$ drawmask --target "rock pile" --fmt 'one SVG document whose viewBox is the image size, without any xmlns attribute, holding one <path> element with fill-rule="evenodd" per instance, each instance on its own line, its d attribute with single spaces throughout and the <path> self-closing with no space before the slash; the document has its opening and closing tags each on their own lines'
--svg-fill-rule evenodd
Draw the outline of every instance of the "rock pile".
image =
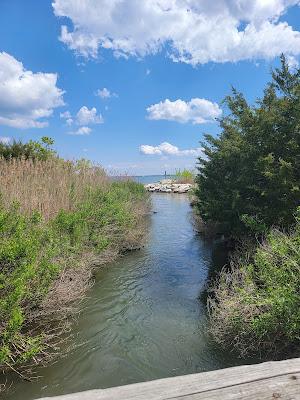
<svg viewBox="0 0 300 400">
<path fill-rule="evenodd" d="M 174 193 L 186 193 L 190 191 L 193 187 L 193 185 L 188 183 L 187 184 L 177 183 L 177 182 L 170 179 L 166 179 L 156 183 L 147 184 L 144 186 L 147 191 L 152 192 Z"/>
</svg>

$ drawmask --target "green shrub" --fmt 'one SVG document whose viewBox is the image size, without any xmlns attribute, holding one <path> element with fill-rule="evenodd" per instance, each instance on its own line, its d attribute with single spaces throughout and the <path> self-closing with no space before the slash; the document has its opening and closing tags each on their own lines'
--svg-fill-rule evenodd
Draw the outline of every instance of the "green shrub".
<svg viewBox="0 0 300 400">
<path fill-rule="evenodd" d="M 0 158 L 3 158 L 7 160 L 12 159 L 20 159 L 45 160 L 57 156 L 56 152 L 50 147 L 55 143 L 51 138 L 47 137 L 42 137 L 40 142 L 31 140 L 27 143 L 23 143 L 20 141 L 15 141 L 15 140 L 11 143 L 0 143 Z"/>
<path fill-rule="evenodd" d="M 247 255 L 246 250 L 233 258 L 230 271 L 224 270 L 221 274 L 217 285 L 214 290 L 214 297 L 210 299 L 211 331 L 217 342 L 224 346 L 235 350 L 243 356 L 252 354 L 261 355 L 269 354 L 273 356 L 299 348 L 300 342 L 300 222 L 298 218 L 295 230 L 289 234 L 274 230 L 269 233 L 263 243 Z"/>
<path fill-rule="evenodd" d="M 37 339 L 26 334 L 27 326 L 27 318 L 30 314 L 29 310 L 35 308 L 42 300 L 54 279 L 58 276 L 59 268 L 52 260 L 55 250 L 55 242 L 52 236 L 53 232 L 39 221 L 34 214 L 33 218 L 21 215 L 18 207 L 12 207 L 8 210 L 0 208 L 0 264 L 1 268 L 0 277 L 0 365 L 7 363 L 17 364 L 27 360 L 40 350 Z"/>
</svg>

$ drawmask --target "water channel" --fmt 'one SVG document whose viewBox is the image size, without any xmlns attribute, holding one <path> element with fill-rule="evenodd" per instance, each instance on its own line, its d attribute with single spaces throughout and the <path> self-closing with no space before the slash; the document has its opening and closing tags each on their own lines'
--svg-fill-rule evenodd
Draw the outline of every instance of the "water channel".
<svg viewBox="0 0 300 400">
<path fill-rule="evenodd" d="M 33 382 L 15 381 L 13 387 L 6 396 L 14 400 L 30 400 L 45 396 L 51 396 L 97 388 L 103 388 L 160 378 L 212 370 L 237 364 L 240 362 L 212 345 L 206 332 L 207 320 L 205 304 L 198 298 L 204 288 L 213 257 L 218 256 L 212 244 L 200 238 L 193 228 L 190 203 L 188 196 L 175 194 L 152 194 L 153 212 L 151 218 L 147 245 L 141 250 L 127 254 L 114 263 L 98 270 L 95 283 L 82 307 L 78 320 L 74 325 L 72 338 L 73 348 L 67 355 L 52 365 L 42 368 L 37 371 L 41 378 Z"/>
</svg>

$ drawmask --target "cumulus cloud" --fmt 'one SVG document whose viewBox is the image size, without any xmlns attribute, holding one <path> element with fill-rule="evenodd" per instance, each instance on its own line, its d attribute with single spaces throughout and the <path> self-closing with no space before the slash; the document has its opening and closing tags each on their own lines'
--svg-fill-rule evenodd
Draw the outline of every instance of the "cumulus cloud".
<svg viewBox="0 0 300 400">
<path fill-rule="evenodd" d="M 104 87 L 103 89 L 98 89 L 96 92 L 96 96 L 98 96 L 103 99 L 109 99 L 107 98 L 117 97 L 117 94 L 116 93 L 112 93 L 111 91 Z"/>
<path fill-rule="evenodd" d="M 287 56 L 287 61 L 289 68 L 289 69 L 294 70 L 298 68 L 299 68 L 299 63 L 297 59 L 293 56 L 289 56 L 291 55 Z"/>
<path fill-rule="evenodd" d="M 93 56 L 92 57 L 96 58 L 98 53 L 98 49 L 99 43 L 97 37 L 92 34 L 87 34 L 79 30 L 75 32 L 68 32 L 67 26 L 62 26 L 60 40 L 67 45 L 70 49 L 85 57 Z"/>
<path fill-rule="evenodd" d="M 74 131 L 68 132 L 69 135 L 89 135 L 91 133 L 92 129 L 86 126 L 83 126 Z"/>
<path fill-rule="evenodd" d="M 11 138 L 9 137 L 2 136 L 2 138 L 0 135 L 0 143 L 5 144 L 9 144 L 11 142 Z"/>
<path fill-rule="evenodd" d="M 33 72 L 24 68 L 23 64 L 12 56 L 4 52 L 0 53 L 0 124 L 22 129 L 29 128 L 42 128 L 48 125 L 46 118 L 51 116 L 55 108 L 64 105 L 63 96 L 64 92 L 57 87 L 57 74 L 51 73 Z"/>
<path fill-rule="evenodd" d="M 122 56 L 127 57 L 131 56 L 142 57 L 148 54 L 154 54 L 166 48 L 168 56 L 175 61 L 180 61 L 194 65 L 209 62 L 232 62 L 248 59 L 270 59 L 283 52 L 293 56 L 300 54 L 300 33 L 284 21 L 284 15 L 290 7 L 299 5 L 300 0 L 238 0 L 149 0 L 145 1 L 135 0 L 53 0 L 53 7 L 55 15 L 59 17 L 67 17 L 73 22 L 73 30 L 62 25 L 60 40 L 76 52 L 86 57 L 97 57 L 100 49 L 109 49 L 118 57 Z"/>
<path fill-rule="evenodd" d="M 62 113 L 60 113 L 60 118 L 65 119 L 67 124 L 68 125 L 72 125 L 74 121 L 77 125 L 88 125 L 103 124 L 104 120 L 101 114 L 97 114 L 97 110 L 96 107 L 93 107 L 89 110 L 87 106 L 82 106 L 78 111 L 74 118 L 70 112 L 71 111 L 66 111 Z"/>
<path fill-rule="evenodd" d="M 142 154 L 149 155 L 172 156 L 198 156 L 202 154 L 203 149 L 201 148 L 200 148 L 181 150 L 178 147 L 171 144 L 167 142 L 163 142 L 157 146 L 145 145 L 141 145 L 140 147 L 140 151 Z"/>
<path fill-rule="evenodd" d="M 90 109 L 87 108 L 89 107 L 84 106 L 79 109 L 76 115 L 76 121 L 78 125 L 100 124 L 104 122 L 101 114 L 97 115 L 97 109 L 94 107 Z"/>
<path fill-rule="evenodd" d="M 102 115 L 97 113 L 97 109 L 94 107 L 89 110 L 87 106 L 82 106 L 74 117 L 72 115 L 69 111 L 67 111 L 60 113 L 60 118 L 65 120 L 67 125 L 71 126 L 73 123 L 82 127 L 75 131 L 69 132 L 69 134 L 78 135 L 83 135 L 90 134 L 91 130 L 88 125 L 100 124 L 104 122 Z"/>
<path fill-rule="evenodd" d="M 217 118 L 221 116 L 222 112 L 220 108 L 217 103 L 214 103 L 205 99 L 198 98 L 194 98 L 187 102 L 180 99 L 173 101 L 167 99 L 151 106 L 147 108 L 148 118 L 152 120 L 167 120 L 180 122 L 182 123 L 191 122 L 194 124 L 201 124 L 214 121 Z"/>
<path fill-rule="evenodd" d="M 74 122 L 70 112 L 68 111 L 64 111 L 66 112 L 60 113 L 60 117 L 61 119 L 65 119 L 67 125 L 69 126 L 73 124 L 73 122 Z"/>
</svg>

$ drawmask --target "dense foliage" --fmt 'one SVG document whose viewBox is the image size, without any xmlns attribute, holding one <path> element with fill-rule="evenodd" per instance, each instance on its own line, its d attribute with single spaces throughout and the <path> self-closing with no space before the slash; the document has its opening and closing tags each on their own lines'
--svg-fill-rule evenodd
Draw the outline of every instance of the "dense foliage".
<svg viewBox="0 0 300 400">
<path fill-rule="evenodd" d="M 36 159 L 41 160 L 45 160 L 56 156 L 56 152 L 50 147 L 55 143 L 52 139 L 48 137 L 42 137 L 41 141 L 31 141 L 24 143 L 20 141 L 15 141 L 15 140 L 11 143 L 0 143 L 0 158 L 3 158 L 7 160 L 16 158 L 17 159 L 23 158 L 24 159 L 30 159 L 34 160 Z"/>
<path fill-rule="evenodd" d="M 214 337 L 222 346 L 237 350 L 240 355 L 254 354 L 259 355 L 281 353 L 300 346 L 300 226 L 299 217 L 300 191 L 300 70 L 290 71 L 284 56 L 281 57 L 281 67 L 274 70 L 272 74 L 272 80 L 265 89 L 263 97 L 253 105 L 248 104 L 243 94 L 233 89 L 232 94 L 224 100 L 230 112 L 220 120 L 221 133 L 217 138 L 207 135 L 204 145 L 205 157 L 199 160 L 197 199 L 198 210 L 203 221 L 209 226 L 217 227 L 218 231 L 240 243 L 241 248 L 232 255 L 230 268 L 225 268 L 221 273 L 219 279 L 212 287 L 213 296 L 209 300 L 209 307 L 211 315 L 211 331 Z"/>
<path fill-rule="evenodd" d="M 202 218 L 206 221 L 218 222 L 223 233 L 230 235 L 239 236 L 250 231 L 261 232 L 272 226 L 285 227 L 293 224 L 295 211 L 300 202 L 300 71 L 290 72 L 284 56 L 281 61 L 281 68 L 274 71 L 272 75 L 272 82 L 267 85 L 262 98 L 257 100 L 255 105 L 248 104 L 243 94 L 233 89 L 232 95 L 228 96 L 225 101 L 230 113 L 220 120 L 221 134 L 216 138 L 206 134 L 206 141 L 203 145 L 205 156 L 200 160 L 197 181 L 199 186 L 198 193 L 198 207 Z"/>
<path fill-rule="evenodd" d="M 294 233 L 286 234 L 276 230 L 271 231 L 261 245 L 248 255 L 242 254 L 236 255 L 232 261 L 231 270 L 224 269 L 220 276 L 218 285 L 215 289 L 214 298 L 210 300 L 211 324 L 211 331 L 214 337 L 221 346 L 236 350 L 241 356 L 256 355 L 273 357 L 278 355 L 282 356 L 291 354 L 295 357 L 299 356 L 300 340 L 300 273 L 299 269 L 300 261 L 300 221 L 298 217 Z"/>
</svg>

